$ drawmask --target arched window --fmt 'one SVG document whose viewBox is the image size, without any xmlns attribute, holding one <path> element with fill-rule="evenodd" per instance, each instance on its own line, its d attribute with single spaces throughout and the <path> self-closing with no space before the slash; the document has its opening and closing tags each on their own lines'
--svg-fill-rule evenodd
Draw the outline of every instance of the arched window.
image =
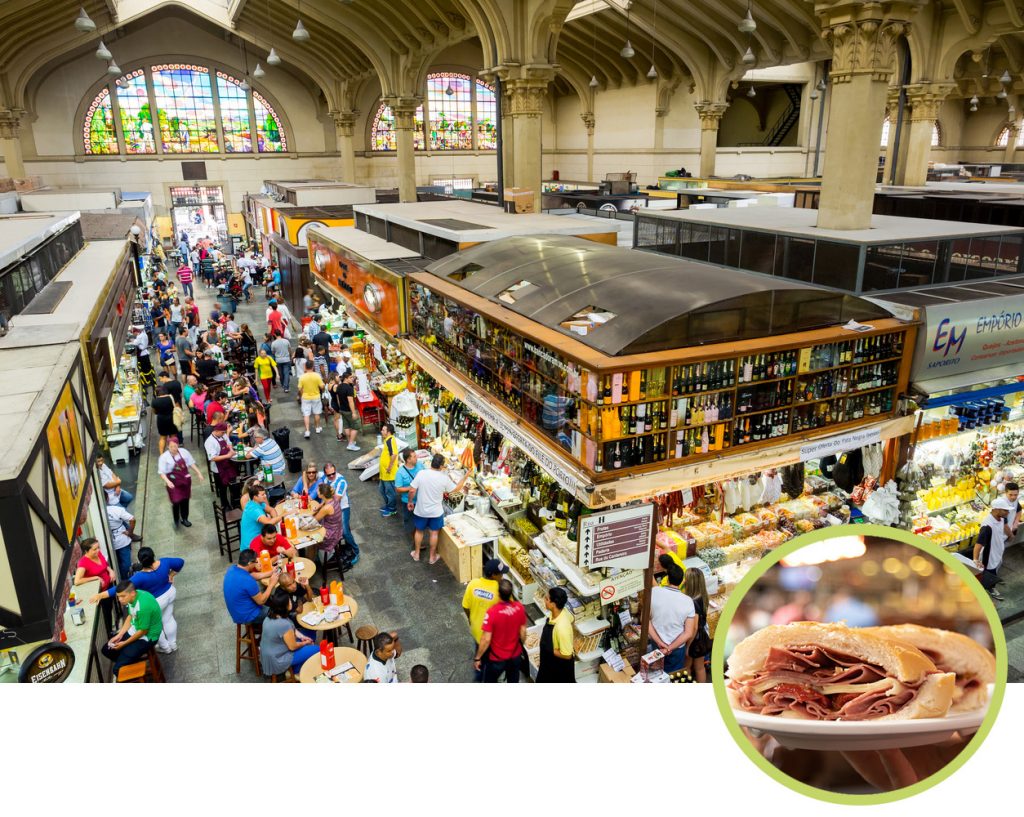
<svg viewBox="0 0 1024 817">
<path fill-rule="evenodd" d="M 418 108 L 415 117 L 414 149 L 438 151 L 459 150 L 496 150 L 496 121 L 497 109 L 494 88 L 465 74 L 452 72 L 437 72 L 428 75 L 425 96 L 425 105 Z M 370 131 L 370 148 L 374 151 L 392 151 L 397 148 L 393 114 L 387 105 L 382 103 L 373 120 Z"/>
<path fill-rule="evenodd" d="M 880 148 L 887 148 L 888 146 L 891 124 L 890 116 L 886 116 L 883 122 L 880 143 Z M 941 135 L 940 124 L 936 121 L 933 126 L 931 141 L 931 147 L 937 147 L 941 146 Z"/>
<path fill-rule="evenodd" d="M 128 154 L 133 155 L 161 153 L 171 154 L 252 153 L 254 149 L 261 153 L 284 152 L 288 150 L 287 137 L 280 117 L 264 97 L 227 73 L 199 64 L 174 63 L 153 65 L 147 69 L 137 69 L 117 79 L 113 86 L 102 88 L 87 109 L 83 126 L 84 152 L 90 155 Z M 117 120 L 121 126 L 119 134 L 115 126 Z"/>
<path fill-rule="evenodd" d="M 1009 136 L 1009 127 L 1004 127 L 997 138 L 996 145 L 1000 147 L 1007 147 Z M 1016 147 L 1024 147 L 1024 128 L 1022 128 L 1018 134 L 1016 143 Z"/>
</svg>

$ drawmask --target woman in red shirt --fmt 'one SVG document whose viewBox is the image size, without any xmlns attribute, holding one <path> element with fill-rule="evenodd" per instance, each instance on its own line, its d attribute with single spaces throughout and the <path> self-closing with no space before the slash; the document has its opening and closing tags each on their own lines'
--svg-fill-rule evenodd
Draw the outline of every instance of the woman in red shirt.
<svg viewBox="0 0 1024 817">
<path fill-rule="evenodd" d="M 106 591 L 116 580 L 114 573 L 101 551 L 98 540 L 94 538 L 87 538 L 81 542 L 83 554 L 78 563 L 74 579 L 74 585 L 80 585 L 97 577 L 101 580 L 100 592 Z"/>
</svg>

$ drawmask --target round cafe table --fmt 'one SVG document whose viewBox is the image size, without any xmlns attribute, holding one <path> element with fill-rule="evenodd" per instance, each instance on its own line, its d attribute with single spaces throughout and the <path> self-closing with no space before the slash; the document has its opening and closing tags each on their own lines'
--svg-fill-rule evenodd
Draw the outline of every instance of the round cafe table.
<svg viewBox="0 0 1024 817">
<path fill-rule="evenodd" d="M 297 556 L 294 560 L 296 569 L 296 578 L 303 577 L 310 579 L 316 574 L 316 565 L 312 560 Z M 261 580 L 264 585 L 269 584 L 269 577 Z"/>
<path fill-rule="evenodd" d="M 323 526 L 310 530 L 297 529 L 295 537 L 289 537 L 290 544 L 298 549 L 304 549 L 323 542 L 326 532 Z M 300 510 L 299 500 L 289 499 L 280 503 L 274 508 L 275 512 L 283 513 L 286 517 L 297 518 L 301 516 L 312 516 L 313 510 Z"/>
<path fill-rule="evenodd" d="M 317 609 L 315 602 L 306 602 L 296 620 L 297 625 L 306 631 L 326 634 L 336 645 L 338 631 L 344 626 L 347 630 L 350 642 L 354 644 L 354 638 L 351 630 L 350 623 L 358 613 L 358 602 L 346 592 L 343 606 L 350 606 L 350 612 L 341 614 L 337 620 L 333 622 L 323 621 L 314 627 L 302 622 L 302 616 Z"/>
<path fill-rule="evenodd" d="M 334 653 L 336 666 L 340 666 L 346 663 L 351 663 L 358 673 L 361 683 L 368 661 L 365 655 L 353 648 L 340 647 L 335 649 Z M 312 656 L 302 665 L 299 675 L 299 683 L 314 683 L 317 677 L 323 674 L 319 653 Z"/>
</svg>

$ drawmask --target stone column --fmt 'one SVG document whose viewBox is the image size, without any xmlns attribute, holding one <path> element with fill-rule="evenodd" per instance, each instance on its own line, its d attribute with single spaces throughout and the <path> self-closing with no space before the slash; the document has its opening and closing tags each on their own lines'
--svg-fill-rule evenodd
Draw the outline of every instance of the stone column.
<svg viewBox="0 0 1024 817">
<path fill-rule="evenodd" d="M 587 130 L 587 181 L 594 181 L 594 145 L 595 117 L 592 112 L 585 112 L 580 114 L 582 120 Z"/>
<path fill-rule="evenodd" d="M 397 158 L 398 162 L 399 202 L 413 202 L 417 200 L 414 144 L 415 118 L 416 109 L 422 104 L 420 99 L 413 97 L 393 97 L 385 100 L 391 109 L 395 119 Z"/>
<path fill-rule="evenodd" d="M 896 161 L 895 150 L 896 123 L 898 118 L 899 108 L 899 88 L 890 88 L 887 97 L 886 114 L 890 122 L 883 167 L 882 184 L 889 184 L 893 166 Z"/>
<path fill-rule="evenodd" d="M 23 179 L 27 176 L 23 159 L 19 132 L 22 118 L 26 112 L 22 109 L 0 108 L 0 151 L 3 155 L 6 175 L 14 179 Z"/>
<path fill-rule="evenodd" d="M 909 30 L 909 22 L 924 0 L 862 3 L 857 0 L 822 0 L 814 5 L 823 29 L 822 35 L 832 47 L 833 59 L 830 76 L 832 88 L 829 125 L 817 226 L 828 229 L 865 229 L 870 227 L 878 158 L 878 140 L 885 112 L 887 94 L 895 63 L 897 40 Z"/>
<path fill-rule="evenodd" d="M 907 146 L 906 159 L 899 182 L 904 185 L 915 186 L 923 185 L 927 179 L 928 164 L 930 159 L 932 134 L 942 103 L 955 86 L 949 84 L 927 83 L 917 83 L 906 88 L 909 109 L 908 124 L 904 138 Z"/>
<path fill-rule="evenodd" d="M 341 180 L 350 183 L 355 183 L 356 179 L 354 139 L 353 137 L 355 124 L 358 117 L 358 112 L 353 110 L 332 113 L 336 130 L 340 159 L 340 172 Z"/>
<path fill-rule="evenodd" d="M 1022 125 L 1021 113 L 1018 113 L 1013 120 L 1008 123 L 1008 139 L 1003 158 L 1003 164 L 1013 164 L 1015 161 L 1015 156 L 1016 148 Z"/>
<path fill-rule="evenodd" d="M 701 122 L 700 159 L 699 177 L 705 179 L 714 175 L 716 158 L 718 131 L 721 119 L 728 107 L 728 103 L 719 102 L 702 101 L 694 104 Z"/>
<path fill-rule="evenodd" d="M 540 212 L 542 185 L 542 118 L 548 87 L 554 76 L 554 69 L 546 65 L 503 68 L 503 87 L 513 139 L 510 153 L 512 160 L 512 186 L 533 192 L 534 212 Z"/>
</svg>

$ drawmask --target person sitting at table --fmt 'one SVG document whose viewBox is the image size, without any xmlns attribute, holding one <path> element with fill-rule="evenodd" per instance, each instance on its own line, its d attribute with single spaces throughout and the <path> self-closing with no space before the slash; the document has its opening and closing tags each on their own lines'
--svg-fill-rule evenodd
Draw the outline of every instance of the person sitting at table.
<svg viewBox="0 0 1024 817">
<path fill-rule="evenodd" d="M 346 546 L 342 549 L 343 570 L 350 570 L 359 560 L 359 547 L 355 540 L 350 527 L 351 508 L 348 493 L 347 481 L 332 462 L 325 462 L 324 468 L 320 478 L 312 488 L 309 495 L 311 500 L 320 501 L 324 500 L 319 490 L 325 485 L 329 485 L 333 489 L 334 495 L 339 501 L 342 517 L 342 540 Z"/>
<path fill-rule="evenodd" d="M 311 461 L 306 463 L 305 467 L 291 491 L 292 498 L 299 498 L 304 494 L 310 496 L 314 487 L 319 481 L 320 476 L 314 462 Z"/>
<path fill-rule="evenodd" d="M 218 412 L 226 417 L 226 410 L 222 402 L 225 398 L 224 390 L 221 388 L 214 388 L 209 391 L 208 395 L 209 399 L 205 406 L 206 421 L 208 425 L 214 425 L 213 415 Z"/>
<path fill-rule="evenodd" d="M 198 385 L 198 379 L 193 374 L 188 374 L 185 378 L 185 384 L 183 387 L 183 398 L 186 408 L 193 404 L 192 397 L 196 393 Z"/>
<path fill-rule="evenodd" d="M 324 540 L 318 545 L 317 554 L 317 561 L 322 566 L 337 550 L 341 542 L 343 534 L 343 523 L 340 497 L 336 495 L 330 484 L 322 483 L 319 487 L 320 503 L 312 518 L 324 527 Z"/>
<path fill-rule="evenodd" d="M 137 590 L 132 581 L 123 580 L 116 587 L 116 597 L 125 609 L 125 615 L 119 631 L 101 648 L 102 654 L 113 662 L 112 673 L 116 676 L 121 667 L 144 659 L 151 647 L 155 647 L 162 632 L 162 613 L 158 603 L 151 594 L 143 590 Z"/>
<path fill-rule="evenodd" d="M 208 388 L 206 384 L 198 380 L 194 386 L 194 391 L 188 400 L 196 411 L 201 412 L 205 419 L 205 406 L 209 399 Z"/>
<path fill-rule="evenodd" d="M 292 603 L 288 594 L 278 587 L 270 596 L 268 604 L 269 612 L 263 624 L 260 648 L 261 665 L 264 675 L 271 676 L 286 672 L 290 667 L 294 673 L 299 673 L 303 665 L 308 659 L 318 654 L 319 648 L 311 639 L 299 633 L 290 617 L 292 610 Z"/>
<path fill-rule="evenodd" d="M 233 622 L 240 625 L 251 624 L 259 626 L 268 612 L 264 606 L 273 591 L 277 588 L 280 574 L 273 570 L 266 572 L 260 572 L 257 554 L 252 549 L 245 549 L 240 552 L 237 564 L 230 565 L 224 576 L 222 588 L 226 608 Z M 258 581 L 263 579 L 268 579 L 268 585 L 262 589 Z"/>
<path fill-rule="evenodd" d="M 379 633 L 373 640 L 374 649 L 369 658 L 363 678 L 363 682 L 392 683 L 398 683 L 396 660 L 402 653 L 402 648 L 396 631 Z"/>
<path fill-rule="evenodd" d="M 258 537 L 250 541 L 247 547 L 253 550 L 258 554 L 265 549 L 274 558 L 283 555 L 294 560 L 298 555 L 296 550 L 285 536 L 281 535 L 277 526 L 270 524 L 264 524 Z"/>
<path fill-rule="evenodd" d="M 285 474 L 286 465 L 283 453 L 278 444 L 262 426 L 253 426 L 248 433 L 252 441 L 253 447 L 246 449 L 246 456 L 251 459 L 258 459 L 262 465 L 269 465 L 274 475 L 276 481 Z"/>
<path fill-rule="evenodd" d="M 245 504 L 240 522 L 240 546 L 244 549 L 248 549 L 252 541 L 260 536 L 263 525 L 276 525 L 283 519 L 283 515 L 275 513 L 269 509 L 266 487 L 262 483 L 250 484 L 246 491 L 249 497 L 249 502 Z"/>
<path fill-rule="evenodd" d="M 221 364 L 210 355 L 210 348 L 208 345 L 201 348 L 197 351 L 195 362 L 195 370 L 200 380 L 208 382 L 211 381 L 220 374 Z"/>
</svg>

